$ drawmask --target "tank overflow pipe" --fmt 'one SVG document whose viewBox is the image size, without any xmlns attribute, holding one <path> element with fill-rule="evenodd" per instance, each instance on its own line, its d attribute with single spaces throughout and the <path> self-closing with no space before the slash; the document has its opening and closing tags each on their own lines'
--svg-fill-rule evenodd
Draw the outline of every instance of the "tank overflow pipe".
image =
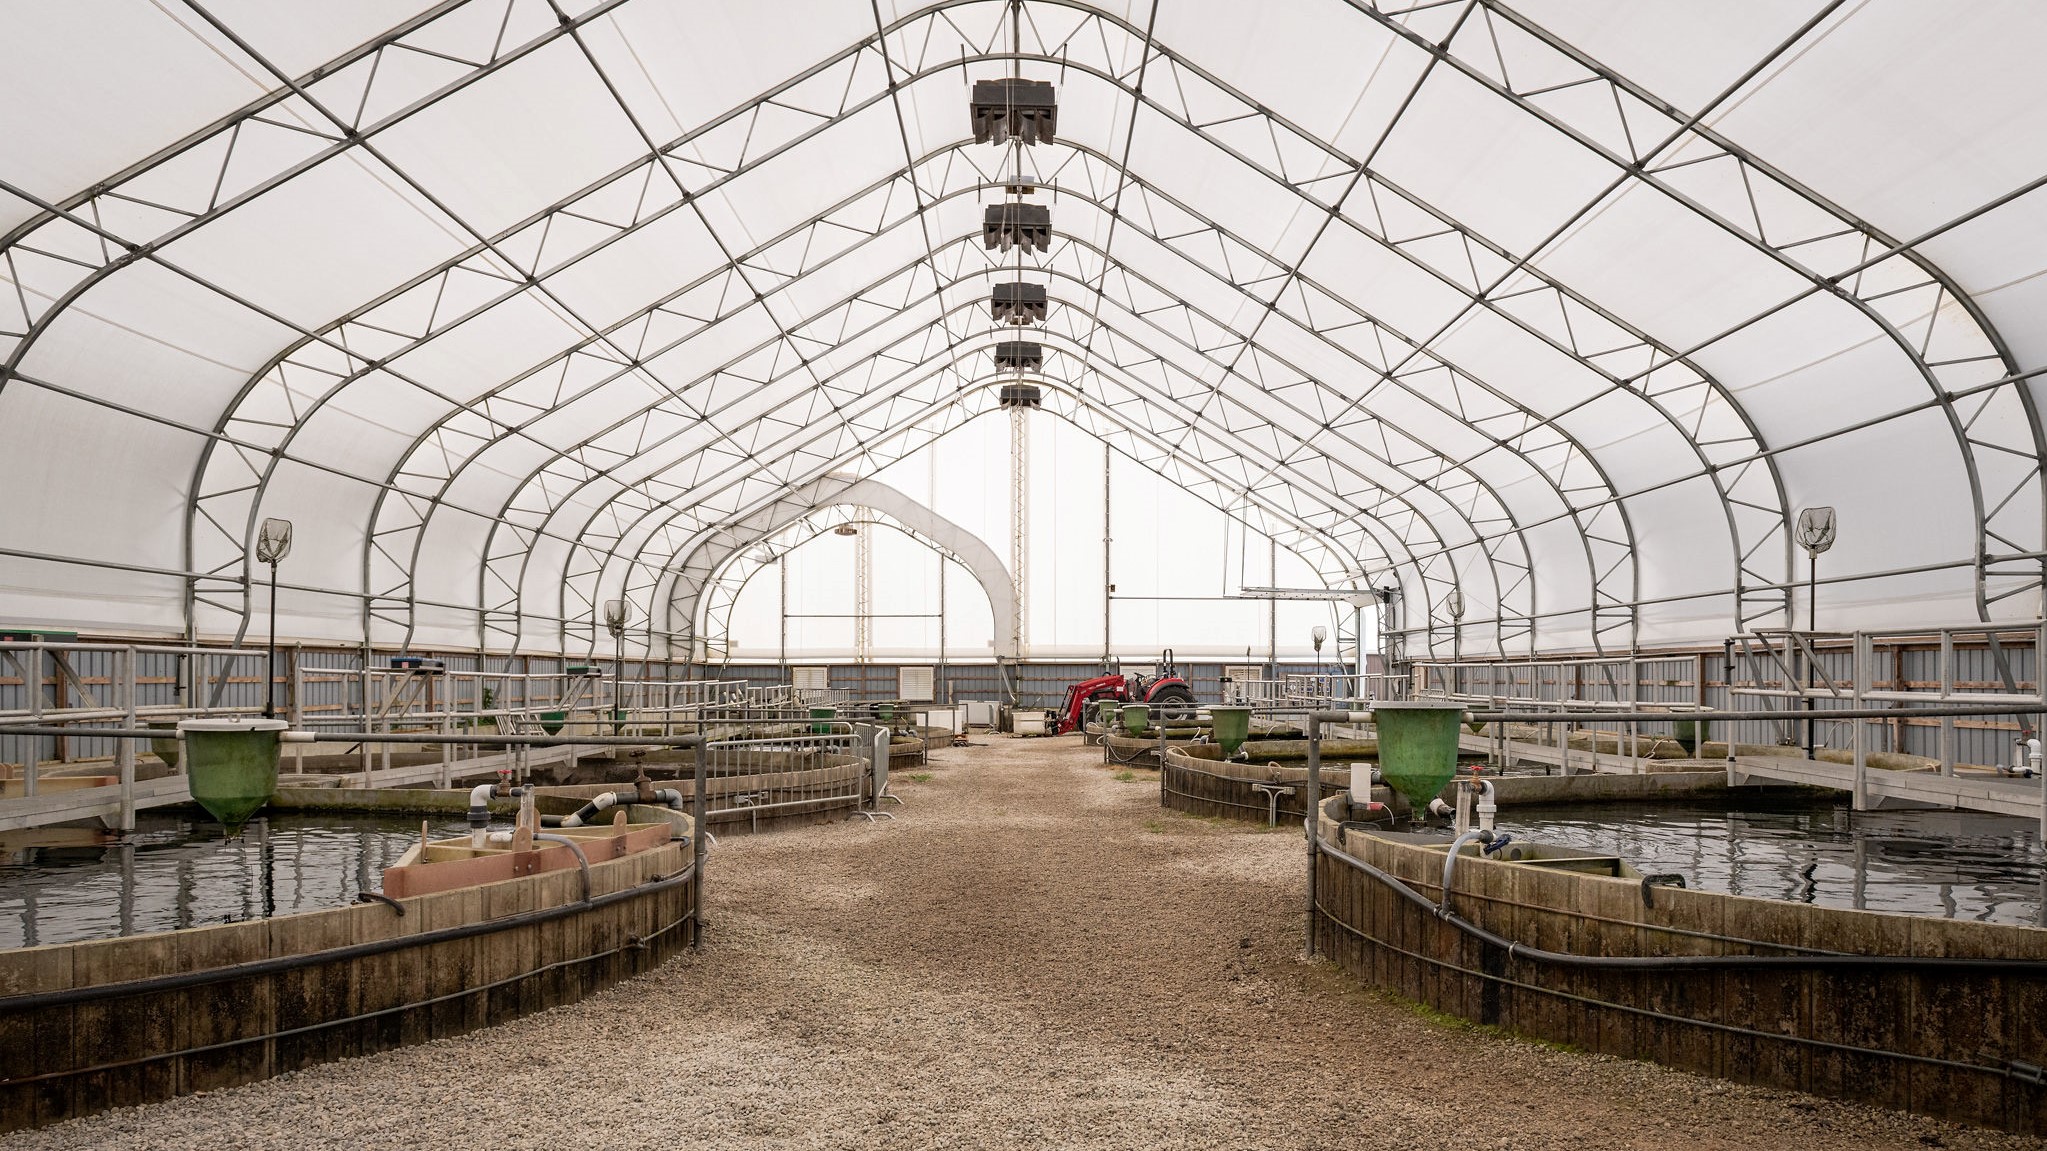
<svg viewBox="0 0 2047 1151">
<path fill-rule="evenodd" d="M 483 849 L 489 845 L 487 829 L 490 819 L 488 804 L 496 785 L 492 783 L 481 783 L 471 789 L 467 818 L 470 829 L 470 841 L 472 849 Z"/>
<path fill-rule="evenodd" d="M 467 819 L 468 824 L 471 829 L 471 846 L 478 849 L 488 846 L 489 840 L 485 830 L 490 822 L 489 802 L 502 785 L 495 783 L 481 783 L 471 788 Z M 506 795 L 524 798 L 532 789 L 525 787 L 513 787 L 506 789 Z"/>
</svg>

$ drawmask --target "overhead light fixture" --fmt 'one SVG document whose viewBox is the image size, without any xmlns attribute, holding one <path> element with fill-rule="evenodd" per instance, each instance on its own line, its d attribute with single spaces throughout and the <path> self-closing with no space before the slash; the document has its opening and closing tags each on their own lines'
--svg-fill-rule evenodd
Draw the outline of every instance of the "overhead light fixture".
<svg viewBox="0 0 2047 1151">
<path fill-rule="evenodd" d="M 985 249 L 1005 251 L 1018 247 L 1041 252 L 1048 251 L 1051 237 L 1050 212 L 1048 206 L 1010 203 L 986 205 L 984 209 L 983 242 Z"/>
<path fill-rule="evenodd" d="M 1055 142 L 1057 110 L 1055 87 L 1052 83 L 1015 77 L 976 81 L 972 90 L 970 111 L 974 142 L 1004 144 L 1013 137 L 1028 145 Z"/>
<path fill-rule="evenodd" d="M 1026 325 L 1045 321 L 1048 313 L 1048 296 L 1046 285 L 1023 282 L 1010 282 L 994 284 L 990 303 L 991 315 L 996 322 L 1017 325 Z"/>
<path fill-rule="evenodd" d="M 851 522 L 837 525 L 834 529 L 834 534 L 839 536 L 850 537 L 858 535 L 858 528 Z"/>
<path fill-rule="evenodd" d="M 1043 344 L 1032 341 L 1004 341 L 996 344 L 993 351 L 996 368 L 1003 370 L 1030 371 L 1042 369 L 1044 355 Z"/>
<path fill-rule="evenodd" d="M 1042 394 L 1039 386 L 1028 384 L 1011 384 L 1002 386 L 999 393 L 999 405 L 1004 408 L 1018 408 L 1034 409 L 1042 407 Z"/>
</svg>

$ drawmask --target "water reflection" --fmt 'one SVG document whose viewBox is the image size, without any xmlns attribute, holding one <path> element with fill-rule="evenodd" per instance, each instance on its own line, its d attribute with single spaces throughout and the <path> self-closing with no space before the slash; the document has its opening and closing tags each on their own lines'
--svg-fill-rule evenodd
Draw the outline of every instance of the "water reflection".
<svg viewBox="0 0 2047 1151">
<path fill-rule="evenodd" d="M 53 944 L 261 918 L 346 905 L 362 890 L 377 890 L 383 871 L 420 837 L 417 818 L 284 816 L 253 819 L 238 840 L 226 840 L 219 825 L 145 813 L 128 842 L 101 847 L 43 847 L 0 858 L 0 948 Z M 438 821 L 428 829 L 436 837 L 459 834 L 467 828 L 461 821 Z"/>
<path fill-rule="evenodd" d="M 1620 856 L 1644 872 L 1678 872 L 1695 888 L 1822 905 L 2047 927 L 2047 855 L 2034 822 L 1966 812 L 1851 812 L 1840 803 L 1745 806 L 1614 805 L 1513 808 L 1501 812 L 1501 828 L 1554 843 Z"/>
</svg>

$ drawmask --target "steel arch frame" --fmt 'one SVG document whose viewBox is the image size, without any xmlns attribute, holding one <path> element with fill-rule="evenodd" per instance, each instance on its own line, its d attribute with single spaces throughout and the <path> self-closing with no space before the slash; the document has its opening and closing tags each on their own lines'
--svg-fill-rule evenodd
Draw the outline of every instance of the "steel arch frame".
<svg viewBox="0 0 2047 1151">
<path fill-rule="evenodd" d="M 1997 503 L 1995 507 L 1986 509 L 1981 482 L 1977 474 L 1972 448 L 1981 447 L 1987 450 L 2014 451 L 2009 445 L 1999 444 L 1986 439 L 1980 440 L 1972 437 L 1975 425 L 1989 409 L 1990 404 L 1996 399 L 1996 391 L 2003 386 L 1998 380 L 1978 381 L 1960 389 L 1965 396 L 1984 395 L 1988 396 L 1982 405 L 1978 406 L 1974 415 L 1965 420 L 1957 409 L 1956 401 L 1952 392 L 1942 389 L 1933 375 L 1933 366 L 1948 367 L 1952 364 L 1929 365 L 1923 355 L 1917 355 L 1921 372 L 1934 386 L 1934 403 L 1940 407 L 1952 427 L 1956 428 L 1959 441 L 1958 445 L 1965 466 L 1968 470 L 1976 505 L 1976 522 L 1979 544 L 1976 550 L 1976 572 L 1978 612 L 1988 619 L 1989 605 L 1996 599 L 2022 591 L 2029 586 L 2034 586 L 2033 582 L 2023 582 L 2016 588 L 2001 591 L 1996 597 L 1989 596 L 1986 586 L 1987 579 L 1996 573 L 1991 570 L 1999 563 L 2009 561 L 2012 555 L 2018 556 L 2021 561 L 2037 564 L 2040 552 L 2047 549 L 2035 548 L 2029 551 L 2024 546 L 2025 541 L 2012 538 L 2006 531 L 1992 529 L 1991 519 L 2009 507 L 2017 493 L 2017 489 Z M 1985 333 L 1985 338 L 1995 346 L 2004 369 L 1999 379 L 2007 379 L 2016 374 L 2002 341 L 1991 326 L 1981 316 L 1980 309 L 1928 261 L 1916 251 L 1905 249 L 1897 255 L 1921 268 L 1933 280 L 1938 282 L 1948 298 L 1954 299 L 1974 318 Z M 2036 481 L 2040 475 L 2041 431 L 2038 420 L 2032 410 L 2032 400 L 2025 388 L 2009 384 L 2010 391 L 2016 393 L 2020 402 L 2024 407 L 2029 417 L 2026 422 L 2032 427 L 2032 451 L 2024 454 L 2031 460 L 2032 468 L 2027 481 Z M 1900 331 L 1870 305 L 1860 305 L 1865 314 L 1884 328 L 1890 338 L 1910 354 L 1914 354 L 1909 341 L 1905 340 Z M 1885 250 L 1896 247 L 1896 244 L 1865 226 L 1857 224 L 1857 229 L 1866 239 L 1863 251 L 1867 251 L 1871 244 Z M 1514 18 L 1512 11 L 1504 5 L 1486 0 L 1475 0 L 1471 9 L 1482 9 L 1489 15 L 1502 14 L 1504 18 Z M 1511 86 L 1503 82 L 1492 86 L 1514 102 L 1534 108 L 1528 97 L 1522 93 L 1515 92 Z M 118 262 L 136 258 L 153 258 L 155 248 L 167 240 L 155 244 L 145 244 L 130 252 Z M 1473 67 L 1468 61 L 1458 65 L 1461 58 L 1456 57 L 1449 44 L 1434 51 L 1444 60 L 1467 70 Z M 900 29 L 927 12 L 935 12 L 961 5 L 957 4 L 939 5 L 909 16 L 897 22 L 896 28 Z M 1726 150 L 1740 161 L 1761 171 L 1769 171 L 1758 162 L 1729 146 Z M 2013 552 L 2003 557 L 1993 554 L 1988 541 L 1994 538 L 2013 548 Z M 1153 58 L 1153 52 L 1159 52 L 1160 59 L 1172 59 L 1151 43 L 1147 35 L 1143 61 L 1148 64 Z M 443 5 L 431 14 L 417 18 L 415 24 L 433 19 L 460 5 Z M 1759 458 L 1768 463 L 1774 463 L 1776 449 L 1766 453 L 1760 450 L 1761 440 L 1757 438 L 1759 451 L 1748 458 Z M 1625 79 L 1602 74 L 1604 82 L 1614 85 L 1617 90 L 1628 90 Z M 276 100 L 270 102 L 266 107 L 289 100 L 290 92 L 281 88 L 276 94 Z M 103 193 L 112 195 L 101 186 L 80 195 L 92 199 Z M 10 357 L 10 369 L 27 349 L 25 344 L 16 348 L 14 355 Z M 885 52 L 886 31 L 867 43 L 882 46 Z M 63 217 L 51 217 L 47 213 L 43 219 L 31 222 L 37 227 Z M 11 371 L 0 372 L 0 386 L 4 386 L 10 376 L 19 374 Z M 2017 577 L 2023 580 L 2033 581 L 2037 573 L 2032 569 Z M 1684 201 L 1690 206 L 1711 218 L 1717 218 L 1700 206 L 1689 201 Z M 492 70 L 501 67 L 515 57 L 492 61 Z M 1654 172 L 1625 178 L 1633 178 L 1655 183 L 1651 178 Z M 1120 24 L 1104 14 L 1093 14 L 1088 19 L 1106 19 Z M 367 604 L 370 589 L 366 578 L 363 593 Z M 25 234 L 34 229 L 27 224 L 23 229 L 16 229 L 17 233 Z M 387 484 L 382 490 L 385 496 L 396 488 Z M 1407 30 L 1401 29 L 1396 33 L 1407 35 L 1409 39 L 1416 39 Z M 932 248 L 931 255 L 935 273 L 936 249 Z M 1740 593 L 1741 581 L 1738 574 L 1735 592 Z M 393 42 L 402 39 L 402 35 L 395 34 L 390 38 Z M 1667 357 L 1675 359 L 1679 354 L 1670 350 Z M 226 440 L 211 440 L 209 444 L 231 442 Z M 246 570 L 240 584 L 246 589 Z M 314 81 L 324 77 L 317 71 L 314 75 Z M 1034 4 L 1048 2 L 1048 0 L 1030 0 Z M 1737 621 L 1743 623 L 1740 612 L 1737 608 Z M 895 86 L 892 82 L 889 93 L 894 96 Z M 1816 200 L 1809 193 L 1805 193 L 1809 201 Z M 1815 291 L 1828 290 L 1818 286 L 1816 281 Z M 1789 304 L 1772 309 L 1772 314 Z M 1109 269 L 1110 264 L 1104 266 L 1104 275 Z M 1079 5 L 1060 5 L 1067 7 L 1084 7 Z M 736 260 L 728 268 L 737 268 Z M 1698 448 L 1698 441 L 1692 441 L 1694 448 Z M 188 570 L 198 570 L 193 566 L 188 564 Z M 758 101 L 748 107 L 759 107 Z M 731 115 L 737 115 L 741 111 L 736 109 Z M 1551 126 L 1558 126 L 1562 130 L 1560 124 L 1553 122 Z M 1733 513 L 1730 507 L 1729 516 L 1732 521 Z M 1559 51 L 1569 46 L 1559 45 Z M 1758 229 L 1761 230 L 1761 222 L 1758 218 Z M 1723 495 L 1723 506 L 1728 502 Z M 1557 289 L 1560 293 L 1563 289 L 1560 284 Z M 1391 26 L 1394 22 L 1389 19 L 1387 23 Z M 919 212 L 920 221 L 925 217 Z M 1659 349 L 1659 356 L 1665 351 Z M 1778 489 L 1781 496 L 1781 482 Z M 1472 242 L 1467 236 L 1466 243 Z M 586 18 L 591 18 L 591 14 L 586 14 Z M 913 178 L 913 188 L 917 186 Z M 61 309 L 61 305 L 52 311 Z M 196 515 L 188 518 L 196 519 Z"/>
<path fill-rule="evenodd" d="M 1577 49 L 1500 0 L 1466 0 L 1468 9 L 1486 12 L 1485 30 L 1500 76 L 1452 49 L 1455 33 L 1439 45 L 1409 28 L 1373 0 L 1343 0 L 1384 28 L 1612 164 L 1619 173 L 1609 188 L 1556 228 L 1539 251 L 1623 186 L 1633 183 L 1655 189 L 1811 284 L 1808 290 L 1685 351 L 1687 356 L 1818 293 L 1832 294 L 1860 312 L 1901 352 L 1928 388 L 1953 434 L 1972 494 L 1975 533 L 1975 590 L 1978 619 L 1988 622 L 1993 601 L 2047 586 L 2047 482 L 2047 431 L 2031 391 L 2014 382 L 2008 385 L 2028 431 L 2023 445 L 1990 440 L 1999 422 L 1982 420 L 1996 399 L 1994 395 L 1965 416 L 1952 401 L 1957 386 L 1995 386 L 2021 372 L 2003 337 L 1971 296 L 1922 252 L 1895 240 L 1702 123 L 1709 113 L 1744 87 L 1749 79 L 1831 16 L 1842 0 L 1834 0 L 1702 109 L 1686 114 Z M 1606 85 L 1618 117 L 1627 120 L 1623 107 L 1660 116 L 1673 131 L 1649 147 L 1634 144 L 1631 131 L 1624 134 L 1626 154 L 1514 87 L 1505 66 L 1493 14 L 1584 73 L 1580 82 Z M 1724 157 L 1738 165 L 1747 203 L 1724 212 L 1674 184 L 1671 171 Z M 1768 198 L 1755 195 L 1754 185 L 1767 183 L 1833 220 L 1839 231 L 1815 235 L 1792 227 L 1789 240 L 1773 241 Z M 1959 305 L 1990 353 L 1935 360 L 1928 357 L 1943 299 Z M 1975 451 L 1979 447 L 2028 459 L 2028 474 L 1992 505 L 1987 505 Z M 1916 345 L 1882 303 L 1929 289 L 1935 290 L 1925 310 L 1926 329 Z M 1853 236 L 1846 266 L 1832 272 L 1808 265 L 1806 252 L 1829 250 L 1833 240 Z M 2006 528 L 1991 524 L 2030 485 L 2035 504 L 2033 520 Z M 2016 585 L 1990 595 L 1991 566 L 1999 562 L 2031 563 Z M 1685 141 L 1701 141 L 1716 154 L 1657 167 L 1652 163 Z M 1990 377 L 1956 382 L 1939 369 L 1990 364 Z M 1893 261 L 1914 269 L 1885 281 L 1868 274 Z M 1992 554 L 1993 539 L 2012 549 L 2007 557 Z M 1968 343 L 1966 331 L 1950 338 Z"/>
<path fill-rule="evenodd" d="M 365 603 L 370 605 L 365 611 L 366 616 L 374 614 L 375 592 L 370 587 L 367 578 L 365 581 L 365 597 L 366 595 Z M 1597 598 L 1599 597 L 1595 597 L 1595 602 L 1594 611 L 1596 616 L 1599 609 Z M 1625 544 L 1617 544 L 1616 546 L 1625 553 L 1627 549 Z M 1615 601 L 1621 601 L 1623 597 L 1615 596 L 1609 596 L 1608 598 Z M 1591 538 L 1598 538 L 1596 533 L 1591 533 Z M 1622 515 L 1625 516 L 1625 508 L 1620 509 Z M 1102 78 L 1106 80 L 1111 79 L 1105 75 Z M 1596 467 L 1596 461 L 1592 461 L 1592 466 Z M 1133 98 L 1137 95 L 1133 90 L 1132 94 Z M 267 474 L 264 480 L 259 482 L 267 482 Z M 1186 125 L 1191 128 L 1194 126 L 1190 123 Z M 386 488 L 386 495 L 390 489 Z M 1119 185 L 1119 197 L 1120 195 L 1120 183 Z M 368 557 L 366 555 L 366 567 Z M 1533 638 L 1531 632 L 1531 642 Z M 235 490 L 241 490 L 238 488 L 234 489 Z M 533 277 L 529 277 L 530 280 Z M 252 515 L 253 513 L 253 507 L 252 509 Z"/>
<path fill-rule="evenodd" d="M 370 586 L 368 586 L 368 580 L 365 581 L 366 587 L 364 590 L 364 594 L 369 597 L 366 600 L 366 604 L 371 604 L 363 614 L 375 614 L 375 598 L 377 598 L 377 592 Z M 236 481 L 230 484 L 226 491 L 230 494 L 238 494 L 246 489 L 246 484 Z M 258 485 L 258 489 L 268 481 L 268 472 L 256 479 L 256 485 Z M 205 483 L 201 483 L 201 487 L 199 487 L 199 500 L 205 500 L 207 497 L 207 492 L 205 492 Z M 1615 543 L 1615 549 L 1624 555 L 1627 553 L 1627 545 L 1623 545 L 1623 543 Z M 514 285 L 514 290 L 512 293 L 508 293 L 504 299 L 509 299 L 515 295 L 518 295 L 518 291 L 522 291 L 522 287 L 519 285 Z M 1623 600 L 1623 596 L 1606 596 L 1614 602 L 1620 602 Z M 1586 459 L 1586 464 L 1589 467 L 1595 467 L 1597 470 L 1597 461 L 1591 461 L 1591 459 Z M 247 512 L 253 523 L 254 521 L 254 503 Z M 1597 533 L 1598 532 L 1591 532 L 1591 536 L 1587 539 L 1601 539 Z M 637 221 L 634 227 L 638 227 L 646 221 Z M 1204 268 L 1204 270 L 1210 270 L 1214 275 L 1214 268 Z M 1581 449 L 1575 449 L 1578 451 L 1578 455 L 1584 455 Z M 233 549 L 236 554 L 243 549 Z M 1625 510 L 1621 510 L 1621 514 L 1625 515 Z M 349 377 L 344 377 L 344 381 L 351 378 Z M 211 521 L 211 516 L 206 517 Z M 459 318 L 459 322 L 456 322 L 458 325 L 461 320 Z M 942 150 L 943 155 L 946 150 Z M 1507 397 L 1502 397 L 1502 399 L 1507 399 Z M 1101 160 L 1105 160 L 1105 158 L 1101 158 Z M 798 225 L 798 227 L 802 227 L 802 225 Z M 626 229 L 626 231 L 630 231 L 630 229 Z M 1219 275 L 1217 279 L 1221 279 Z M 516 430 L 516 428 L 512 428 L 512 430 Z M 390 492 L 388 488 L 386 492 Z M 1533 635 L 1531 635 L 1531 639 L 1533 639 Z"/>
<path fill-rule="evenodd" d="M 980 537 L 939 515 L 927 505 L 876 479 L 834 474 L 790 490 L 784 498 L 719 531 L 697 537 L 689 551 L 673 558 L 667 594 L 661 600 L 662 633 L 672 653 L 680 616 L 682 641 L 687 647 L 713 630 L 707 622 L 719 608 L 714 590 L 729 579 L 733 565 L 745 562 L 750 550 L 832 511 L 862 509 L 884 518 L 893 527 L 971 573 L 990 598 L 991 607 L 1002 619 L 1003 601 L 1012 589 L 999 556 Z M 1015 652 L 1005 649 L 997 636 L 997 658 L 1014 658 Z M 656 613 L 648 612 L 650 627 Z M 730 600 L 722 605 L 729 614 Z"/>
</svg>

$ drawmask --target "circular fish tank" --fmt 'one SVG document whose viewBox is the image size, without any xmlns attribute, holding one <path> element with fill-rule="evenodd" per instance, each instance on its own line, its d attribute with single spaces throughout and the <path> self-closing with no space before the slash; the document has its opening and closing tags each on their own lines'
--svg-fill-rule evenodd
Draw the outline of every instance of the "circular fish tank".
<svg viewBox="0 0 2047 1151">
<path fill-rule="evenodd" d="M 66 943 L 242 921 L 348 905 L 362 892 L 379 890 L 382 872 L 420 839 L 421 817 L 277 814 L 250 819 L 234 839 L 212 820 L 144 812 L 127 843 L 90 847 L 32 847 L 0 858 L 0 949 Z M 429 819 L 428 832 L 436 838 L 467 833 L 466 820 Z"/>
<path fill-rule="evenodd" d="M 2047 927 L 2047 852 L 2034 822 L 1982 813 L 1937 811 L 1853 812 L 1843 802 L 1753 798 L 1733 803 L 1636 803 L 1509 807 L 1499 812 L 1497 829 L 1537 843 L 1620 857 L 1643 874 L 1680 875 L 1688 887 L 1737 895 L 1834 907 Z"/>
</svg>

